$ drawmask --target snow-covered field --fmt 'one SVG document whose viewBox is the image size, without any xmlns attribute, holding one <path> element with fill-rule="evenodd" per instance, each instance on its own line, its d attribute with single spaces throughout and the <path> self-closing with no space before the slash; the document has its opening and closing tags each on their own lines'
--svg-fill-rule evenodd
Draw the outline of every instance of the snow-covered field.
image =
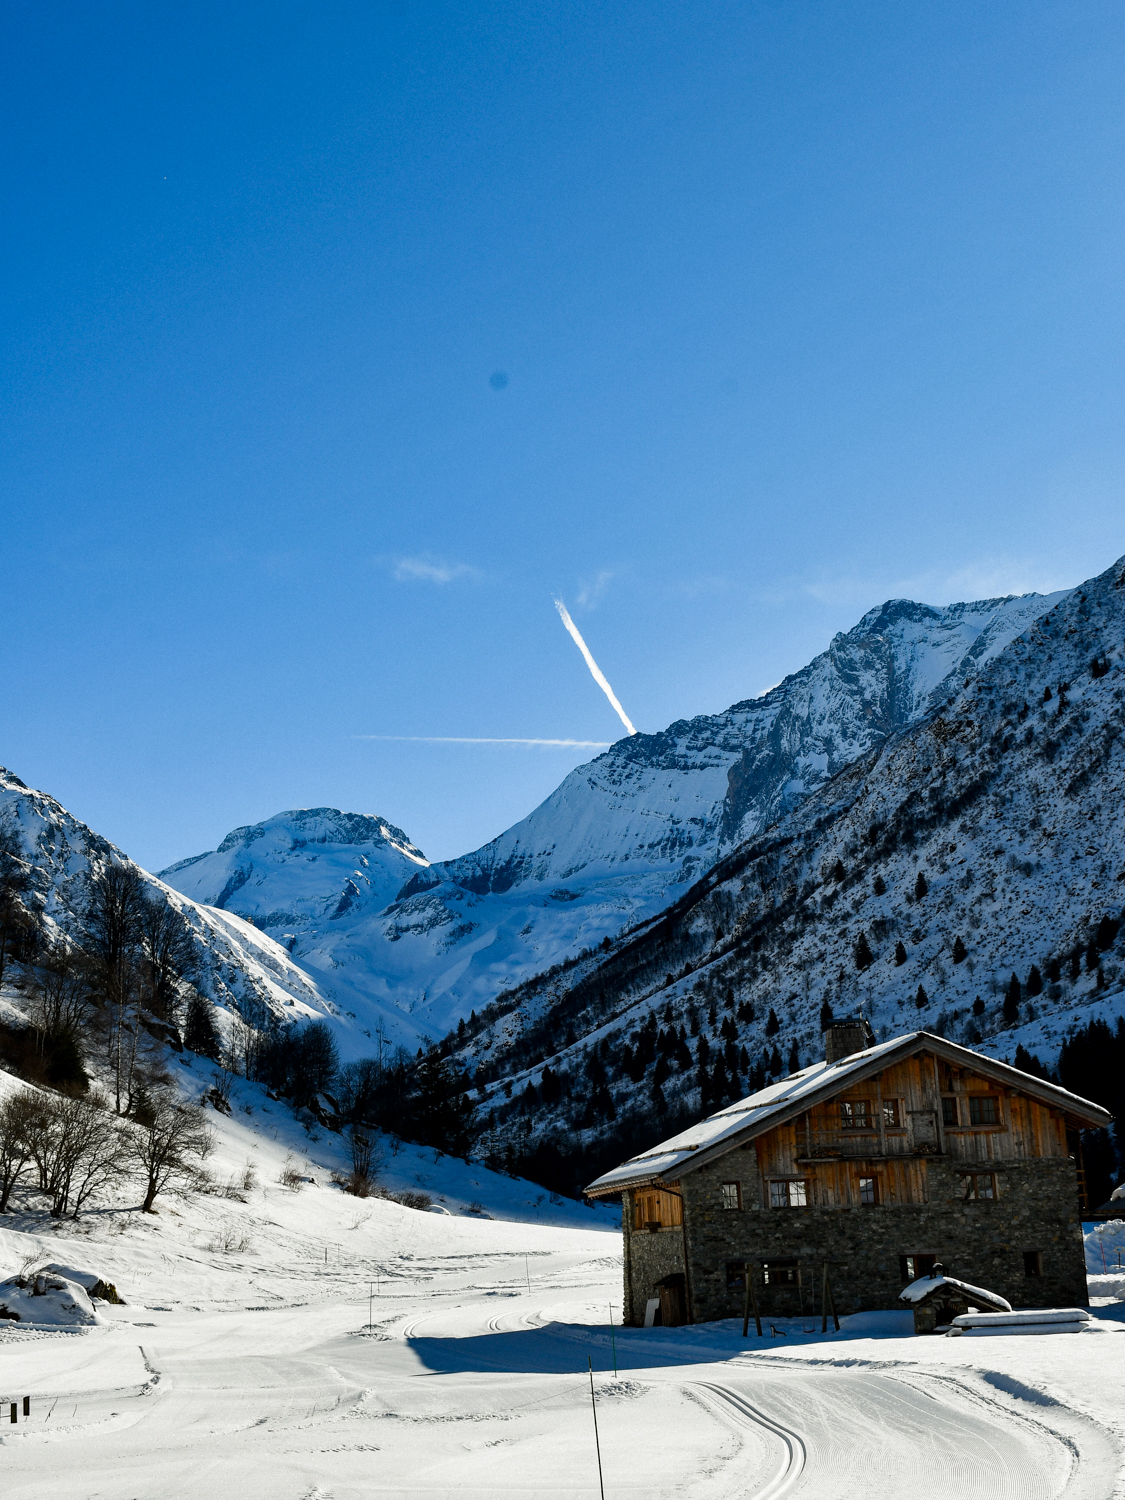
<svg viewBox="0 0 1125 1500">
<path fill-rule="evenodd" d="M 243 1084 L 231 1118 L 212 1115 L 218 1141 L 210 1173 L 240 1196 L 164 1200 L 157 1217 L 110 1206 L 56 1229 L 28 1202 L 0 1229 L 0 1275 L 49 1261 L 87 1270 L 115 1284 L 126 1306 L 98 1304 L 99 1326 L 72 1332 L 0 1324 L 0 1459 L 4 1496 L 128 1500 L 174 1496 L 338 1500 L 354 1496 L 599 1495 L 589 1370 L 592 1362 L 605 1495 L 772 1497 L 1098 1497 L 1120 1494 L 1118 1451 L 1125 1436 L 1125 1306 L 1099 1304 L 1093 1330 L 1079 1335 L 915 1340 L 908 1314 L 863 1314 L 824 1337 L 813 1319 L 743 1342 L 737 1322 L 667 1330 L 610 1329 L 620 1307 L 620 1239 L 613 1216 L 409 1145 L 385 1158 L 387 1186 L 430 1190 L 441 1213 L 344 1195 L 329 1179 L 340 1158 L 338 1137 L 305 1133 L 283 1107 Z M 1114 1264 L 1125 1226 L 1109 1226 L 1090 1238 L 1092 1262 Z M 1123 1291 L 1113 1269 L 1091 1283 L 1096 1297 Z M 31 1417 L 10 1425 L 8 1403 L 31 1397 Z M 278 1181 L 286 1166 L 309 1179 L 294 1192 Z"/>
</svg>

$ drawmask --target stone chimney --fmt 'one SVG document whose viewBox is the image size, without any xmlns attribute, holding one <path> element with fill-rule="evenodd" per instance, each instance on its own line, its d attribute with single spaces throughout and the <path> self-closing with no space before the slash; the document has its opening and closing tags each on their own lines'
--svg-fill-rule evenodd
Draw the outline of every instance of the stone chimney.
<svg viewBox="0 0 1125 1500">
<path fill-rule="evenodd" d="M 839 1019 L 830 1022 L 824 1034 L 826 1063 L 830 1065 L 874 1045 L 876 1040 L 871 1027 L 864 1017 Z"/>
</svg>

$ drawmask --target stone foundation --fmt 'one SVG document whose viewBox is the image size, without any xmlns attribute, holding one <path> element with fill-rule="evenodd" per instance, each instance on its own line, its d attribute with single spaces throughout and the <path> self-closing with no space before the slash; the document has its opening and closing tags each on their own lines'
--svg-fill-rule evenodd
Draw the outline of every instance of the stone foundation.
<svg viewBox="0 0 1125 1500">
<path fill-rule="evenodd" d="M 625 1322 L 642 1324 L 645 1304 L 660 1279 L 683 1269 L 684 1233 L 690 1246 L 687 1276 L 691 1320 L 704 1321 L 742 1315 L 743 1291 L 727 1286 L 727 1263 L 751 1261 L 762 1316 L 819 1315 L 822 1269 L 827 1259 L 836 1311 L 842 1315 L 864 1310 L 902 1308 L 897 1298 L 905 1283 L 899 1256 L 930 1254 L 943 1264 L 947 1274 L 996 1292 L 1016 1307 L 1087 1306 L 1088 1300 L 1074 1161 L 1064 1157 L 992 1162 L 999 1194 L 994 1201 L 963 1202 L 959 1183 L 965 1164 L 937 1158 L 926 1161 L 926 1203 L 845 1208 L 762 1209 L 754 1156 L 747 1152 L 742 1210 L 723 1210 L 719 1185 L 737 1173 L 734 1153 L 681 1179 L 685 1226 L 652 1232 L 631 1230 L 632 1204 L 625 1195 Z M 802 1286 L 762 1285 L 761 1262 L 796 1259 L 801 1270 Z M 1040 1252 L 1042 1275 L 1026 1276 L 1024 1257 L 1028 1251 Z"/>
</svg>

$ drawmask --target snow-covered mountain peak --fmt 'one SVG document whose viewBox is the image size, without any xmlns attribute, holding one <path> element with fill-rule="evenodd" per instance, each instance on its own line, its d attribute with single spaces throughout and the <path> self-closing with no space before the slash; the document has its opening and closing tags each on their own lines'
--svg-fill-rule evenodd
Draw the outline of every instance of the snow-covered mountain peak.
<svg viewBox="0 0 1125 1500">
<path fill-rule="evenodd" d="M 412 875 L 428 866 L 425 856 L 400 829 L 378 816 L 343 812 L 332 807 L 286 811 L 259 823 L 234 829 L 214 851 L 183 860 L 163 872 L 161 876 L 198 902 L 234 912 L 286 939 L 288 946 L 295 946 L 297 934 L 352 913 L 382 910 Z"/>
</svg>

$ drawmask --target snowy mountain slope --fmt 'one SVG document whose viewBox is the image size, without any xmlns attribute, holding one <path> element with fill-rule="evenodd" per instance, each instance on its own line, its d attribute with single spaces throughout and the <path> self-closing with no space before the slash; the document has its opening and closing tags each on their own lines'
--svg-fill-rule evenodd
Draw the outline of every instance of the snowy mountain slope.
<svg viewBox="0 0 1125 1500">
<path fill-rule="evenodd" d="M 276 1015 L 292 1020 L 333 1015 L 339 1024 L 342 1051 L 363 1052 L 368 1040 L 338 1009 L 277 942 L 236 915 L 192 901 L 142 870 L 147 886 L 182 912 L 195 936 L 200 958 L 199 989 L 229 1013 L 251 997 L 265 1003 Z M 18 777 L 0 767 L 0 817 L 14 825 L 36 874 L 36 893 L 49 927 L 75 936 L 80 935 L 90 873 L 111 861 L 132 865 L 128 857 L 65 810 L 53 797 L 27 787 Z"/>
<path fill-rule="evenodd" d="M 324 810 L 298 816 L 319 819 L 327 845 L 317 844 L 318 861 L 287 849 L 295 813 L 229 835 L 220 851 L 163 870 L 160 877 L 187 894 L 247 915 L 281 941 L 343 1009 L 354 1009 L 356 995 L 435 1037 L 509 987 L 662 910 L 729 845 L 760 830 L 893 730 L 924 713 L 933 695 L 987 660 L 1064 594 L 978 601 L 941 608 L 894 600 L 871 612 L 818 658 L 770 692 L 718 714 L 675 723 L 660 734 L 631 736 L 573 773 L 528 817 L 477 852 L 431 867 L 396 829 L 377 848 L 386 867 L 400 857 L 405 874 L 401 896 L 380 913 L 377 883 L 366 886 L 346 815 Z M 335 826 L 347 823 L 347 837 L 336 837 Z"/>
<path fill-rule="evenodd" d="M 1124 980 L 1125 923 L 1117 931 L 1125 892 L 1125 559 L 1070 594 L 999 652 L 990 652 L 978 674 L 949 682 L 924 719 L 893 734 L 813 793 L 773 827 L 724 858 L 660 918 L 606 957 L 590 957 L 568 974 L 517 989 L 469 1027 L 468 1059 L 522 1087 L 528 1076 L 539 1082 L 544 1058 L 570 1077 L 571 1099 L 540 1113 L 535 1125 L 548 1137 L 585 1119 L 594 1135 L 621 1128 L 590 1116 L 586 1051 L 595 1040 L 612 1037 L 605 1056 L 616 1059 L 650 1012 L 662 1031 L 684 1025 L 691 1055 L 662 1082 L 667 1106 L 699 1110 L 698 1037 L 707 1038 L 709 1079 L 735 1097 L 748 1092 L 748 1073 L 777 1047 L 784 1066 L 794 1045 L 802 1062 L 820 1052 L 820 1006 L 826 999 L 837 1014 L 862 1007 L 881 1035 L 922 1025 L 973 1044 L 1002 1027 L 1001 1002 L 1014 971 L 1022 984 L 1020 1017 L 1080 1011 Z M 652 1109 L 652 1057 L 635 1079 L 619 1073 L 610 1083 L 616 1113 Z M 764 1026 L 772 1008 L 780 1026 L 771 1036 Z M 578 1040 L 570 1049 L 557 1045 L 569 1028 Z M 488 1105 L 512 1116 L 497 1092 Z"/>
<path fill-rule="evenodd" d="M 233 830 L 214 852 L 186 859 L 161 872 L 161 878 L 198 902 L 252 917 L 256 926 L 280 934 L 288 947 L 299 931 L 352 914 L 353 918 L 383 910 L 410 878 L 429 863 L 404 833 L 379 817 L 321 808 L 283 812 L 259 824 Z"/>
</svg>

